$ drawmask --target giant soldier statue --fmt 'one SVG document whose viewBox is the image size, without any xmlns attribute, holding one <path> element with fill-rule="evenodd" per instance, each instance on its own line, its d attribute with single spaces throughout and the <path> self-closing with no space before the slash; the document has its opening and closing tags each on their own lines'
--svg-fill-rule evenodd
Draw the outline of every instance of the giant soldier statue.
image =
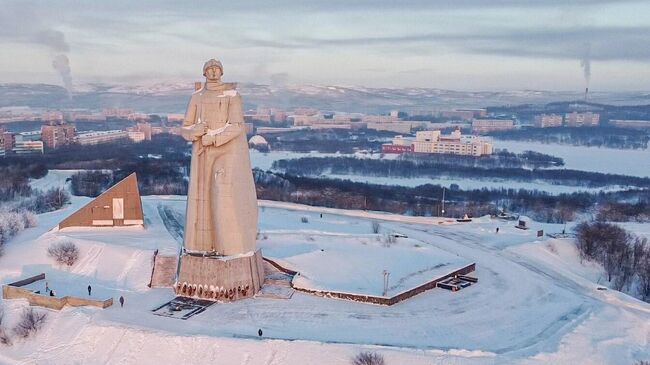
<svg viewBox="0 0 650 365">
<path fill-rule="evenodd" d="M 257 203 L 242 112 L 242 101 L 235 84 L 222 82 L 223 66 L 219 61 L 212 59 L 204 64 L 203 71 L 206 81 L 191 97 L 181 132 L 185 139 L 192 142 L 192 154 L 183 249 L 176 288 L 176 294 L 216 300 L 231 300 L 252 296 L 258 291 L 263 279 L 261 253 L 256 251 L 257 215 Z"/>
</svg>

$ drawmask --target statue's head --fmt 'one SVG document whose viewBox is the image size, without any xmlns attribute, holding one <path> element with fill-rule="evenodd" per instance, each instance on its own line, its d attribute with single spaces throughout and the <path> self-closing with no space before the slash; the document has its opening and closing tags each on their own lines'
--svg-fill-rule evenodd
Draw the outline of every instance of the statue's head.
<svg viewBox="0 0 650 365">
<path fill-rule="evenodd" d="M 219 80 L 223 74 L 223 67 L 220 61 L 213 59 L 211 59 L 204 63 L 203 70 L 203 74 L 207 79 L 211 81 L 215 80 Z"/>
</svg>

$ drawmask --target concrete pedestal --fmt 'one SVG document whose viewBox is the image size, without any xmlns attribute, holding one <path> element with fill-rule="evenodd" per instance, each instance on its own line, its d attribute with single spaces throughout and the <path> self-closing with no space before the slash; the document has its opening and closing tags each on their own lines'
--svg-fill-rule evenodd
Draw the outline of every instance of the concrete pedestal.
<svg viewBox="0 0 650 365">
<path fill-rule="evenodd" d="M 211 256 L 202 256 L 194 254 L 185 254 L 181 256 L 178 280 L 174 287 L 176 294 L 180 296 L 191 297 L 210 300 L 231 301 L 252 297 L 260 290 L 264 280 L 264 271 L 261 250 L 245 255 L 219 257 Z"/>
</svg>

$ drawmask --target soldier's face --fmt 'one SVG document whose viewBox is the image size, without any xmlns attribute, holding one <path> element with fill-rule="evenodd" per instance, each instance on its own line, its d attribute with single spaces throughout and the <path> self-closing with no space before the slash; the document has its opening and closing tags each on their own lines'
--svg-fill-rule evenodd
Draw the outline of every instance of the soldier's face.
<svg viewBox="0 0 650 365">
<path fill-rule="evenodd" d="M 211 66 L 213 67 L 209 67 L 206 71 L 206 78 L 209 80 L 220 80 L 221 76 L 222 76 L 222 72 L 220 68 L 216 66 Z"/>
</svg>

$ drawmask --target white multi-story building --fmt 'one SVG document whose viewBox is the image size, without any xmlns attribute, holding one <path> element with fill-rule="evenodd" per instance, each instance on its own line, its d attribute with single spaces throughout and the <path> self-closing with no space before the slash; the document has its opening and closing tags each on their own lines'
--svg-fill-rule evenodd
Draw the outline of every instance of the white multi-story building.
<svg viewBox="0 0 650 365">
<path fill-rule="evenodd" d="M 650 120 L 610 120 L 609 125 L 619 128 L 642 129 L 650 129 Z"/>
<path fill-rule="evenodd" d="M 505 119 L 473 119 L 472 124 L 472 132 L 478 134 L 485 133 L 493 131 L 498 131 L 509 130 L 514 129 L 514 121 Z"/>
<path fill-rule="evenodd" d="M 92 145 L 96 144 L 112 142 L 121 139 L 129 138 L 129 132 L 120 130 L 112 130 L 108 131 L 90 132 L 88 133 L 78 134 L 76 138 L 77 143 L 84 145 Z"/>
<path fill-rule="evenodd" d="M 543 114 L 534 116 L 534 125 L 539 128 L 558 127 L 562 126 L 563 120 L 562 115 L 554 114 Z"/>
<path fill-rule="evenodd" d="M 600 116 L 598 113 L 588 112 L 581 113 L 575 112 L 565 114 L 565 122 L 567 126 L 572 127 L 590 127 L 599 125 L 599 120 Z"/>
<path fill-rule="evenodd" d="M 399 119 L 397 116 L 389 115 L 365 115 L 360 117 L 362 122 L 371 123 L 391 123 L 396 121 Z"/>
<path fill-rule="evenodd" d="M 366 123 L 366 128 L 381 131 L 389 131 L 397 133 L 410 134 L 414 123 L 408 122 L 396 121 L 398 122 L 388 122 L 384 123 L 370 122 Z"/>
<path fill-rule="evenodd" d="M 43 153 L 43 142 L 41 141 L 26 140 L 22 139 L 17 137 L 14 143 L 13 152 L 16 154 L 20 154 Z"/>
<path fill-rule="evenodd" d="M 461 131 L 457 129 L 449 135 L 441 135 L 440 131 L 423 131 L 417 132 L 414 140 L 407 139 L 401 136 L 396 136 L 391 144 L 382 145 L 382 153 L 400 153 L 407 152 L 424 153 L 447 154 L 478 156 L 489 155 L 493 152 L 492 144 L 474 136 L 465 137 L 461 135 Z"/>
</svg>

